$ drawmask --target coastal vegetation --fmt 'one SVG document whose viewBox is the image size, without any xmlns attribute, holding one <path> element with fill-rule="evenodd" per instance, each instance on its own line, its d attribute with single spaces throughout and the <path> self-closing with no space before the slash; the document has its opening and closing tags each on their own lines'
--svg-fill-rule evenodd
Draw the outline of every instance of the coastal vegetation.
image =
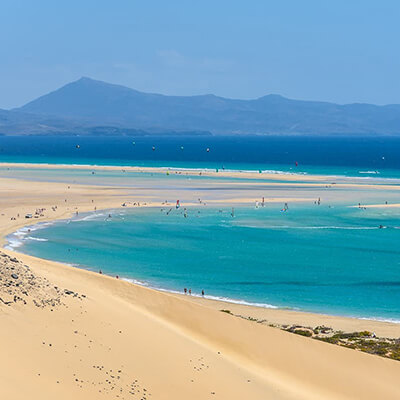
<svg viewBox="0 0 400 400">
<path fill-rule="evenodd" d="M 388 358 L 395 360 L 400 361 L 400 338 L 395 338 L 377 337 L 375 333 L 369 331 L 351 332 L 344 332 L 339 330 L 335 330 L 330 327 L 322 326 L 311 327 L 299 325 L 271 324 L 264 319 L 259 319 L 252 317 L 233 313 L 227 309 L 221 309 L 220 311 L 233 316 L 262 324 L 267 324 L 271 327 L 278 328 L 287 332 L 313 339 L 359 351 Z"/>
</svg>

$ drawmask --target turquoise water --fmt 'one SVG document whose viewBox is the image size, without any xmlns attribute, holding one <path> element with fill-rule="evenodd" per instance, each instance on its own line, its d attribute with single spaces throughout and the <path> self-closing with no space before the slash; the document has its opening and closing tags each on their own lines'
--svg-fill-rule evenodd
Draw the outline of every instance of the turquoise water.
<svg viewBox="0 0 400 400">
<path fill-rule="evenodd" d="M 291 205 L 287 212 L 282 212 L 277 204 L 261 208 L 236 208 L 232 218 L 230 208 L 189 207 L 186 219 L 181 208 L 168 213 L 160 208 L 113 211 L 110 219 L 107 213 L 93 214 L 28 230 L 24 228 L 9 238 L 11 245 L 24 252 L 41 257 L 79 265 L 86 268 L 131 279 L 150 286 L 175 291 L 191 288 L 196 295 L 205 290 L 205 295 L 268 306 L 283 307 L 323 313 L 382 319 L 400 320 L 400 212 L 396 209 L 372 209 L 364 210 L 338 205 L 331 207 L 322 205 L 318 206 Z"/>
</svg>

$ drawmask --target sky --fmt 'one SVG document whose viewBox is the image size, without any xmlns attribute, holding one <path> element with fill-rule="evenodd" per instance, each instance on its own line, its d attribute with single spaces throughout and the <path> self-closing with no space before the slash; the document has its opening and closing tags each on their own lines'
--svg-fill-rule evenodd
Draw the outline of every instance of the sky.
<svg viewBox="0 0 400 400">
<path fill-rule="evenodd" d="M 272 93 L 295 99 L 327 101 L 341 103 L 364 102 L 378 104 L 400 103 L 400 53 L 399 49 L 400 29 L 400 1 L 396 0 L 235 0 L 169 1 L 143 0 L 0 0 L 0 109 L 18 107 L 35 98 L 83 76 L 127 86 L 138 90 L 173 95 L 191 95 L 212 93 L 223 97 L 249 99 Z"/>
</svg>

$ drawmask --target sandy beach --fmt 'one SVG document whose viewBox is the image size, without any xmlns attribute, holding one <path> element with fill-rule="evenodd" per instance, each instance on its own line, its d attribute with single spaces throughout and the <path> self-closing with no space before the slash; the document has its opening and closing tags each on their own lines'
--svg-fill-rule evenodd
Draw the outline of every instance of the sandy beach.
<svg viewBox="0 0 400 400">
<path fill-rule="evenodd" d="M 2 358 L 0 365 L 0 398 L 20 399 L 226 399 L 400 399 L 400 362 L 286 332 L 272 325 L 328 326 L 347 332 L 369 330 L 382 337 L 400 338 L 400 324 L 274 309 L 259 308 L 157 291 L 107 276 L 3 249 L 0 253 L 0 338 Z M 3 246 L 6 242 L 5 237 L 23 226 L 51 220 L 68 218 L 74 214 L 109 209 L 161 206 L 168 199 L 171 203 L 179 197 L 189 207 L 202 193 L 182 187 L 143 190 L 134 186 L 108 186 L 19 179 L 0 177 L 0 236 Z M 302 182 L 300 176 L 269 174 L 268 179 L 288 180 L 282 187 L 274 185 L 268 193 L 268 201 L 274 204 L 295 201 L 312 204 L 320 195 L 326 203 L 346 200 L 355 205 L 360 201 L 360 187 L 372 205 L 384 204 L 384 198 L 394 205 L 399 189 L 397 185 L 347 180 L 327 188 L 330 177 L 307 177 L 303 184 L 317 184 L 306 190 L 298 187 L 294 193 L 291 186 Z M 262 197 L 262 189 L 246 190 L 246 186 L 225 192 L 223 183 L 204 200 L 209 204 L 253 204 Z M 69 166 L 68 169 L 105 170 L 118 167 Z M 256 173 L 231 173 L 227 177 L 255 178 Z M 10 169 L 17 167 L 13 164 L 1 164 Z M 137 172 L 150 170 L 137 167 Z M 25 214 L 32 214 L 33 218 L 26 219 Z M 208 185 L 220 185 L 205 181 Z"/>
<path fill-rule="evenodd" d="M 168 167 L 150 167 L 99 165 L 92 165 L 78 164 L 74 165 L 68 164 L 41 164 L 2 162 L 0 165 L 5 168 L 23 168 L 28 169 L 34 167 L 35 169 L 76 170 L 101 171 L 119 171 L 158 174 L 164 174 L 211 177 L 254 179 L 276 180 L 288 182 L 295 182 L 301 185 L 312 184 L 315 186 L 330 184 L 331 185 L 342 184 L 349 187 L 354 187 L 363 186 L 376 188 L 379 183 L 379 187 L 390 188 L 397 188 L 397 186 L 391 186 L 392 181 L 398 183 L 398 179 L 373 177 L 376 184 L 371 184 L 370 178 L 360 177 L 350 177 L 330 175 L 305 174 L 294 169 L 290 172 L 284 173 L 279 173 L 272 171 L 240 171 L 219 169 L 218 171 L 209 169 L 178 168 Z M 235 184 L 233 181 L 229 183 Z"/>
</svg>

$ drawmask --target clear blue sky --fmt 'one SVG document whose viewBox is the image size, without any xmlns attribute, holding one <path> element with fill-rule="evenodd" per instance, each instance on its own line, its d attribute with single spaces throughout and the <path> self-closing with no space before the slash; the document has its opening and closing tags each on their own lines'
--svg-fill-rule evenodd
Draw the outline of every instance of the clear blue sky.
<svg viewBox="0 0 400 400">
<path fill-rule="evenodd" d="M 340 103 L 367 102 L 379 104 L 400 103 L 400 1 L 396 0 L 242 0 L 161 1 L 143 0 L 0 0 L 0 109 L 19 106 L 36 97 L 83 76 L 121 84 L 144 91 L 183 95 L 211 93 L 232 98 L 255 98 L 272 92 L 292 98 L 332 101 Z"/>
</svg>

